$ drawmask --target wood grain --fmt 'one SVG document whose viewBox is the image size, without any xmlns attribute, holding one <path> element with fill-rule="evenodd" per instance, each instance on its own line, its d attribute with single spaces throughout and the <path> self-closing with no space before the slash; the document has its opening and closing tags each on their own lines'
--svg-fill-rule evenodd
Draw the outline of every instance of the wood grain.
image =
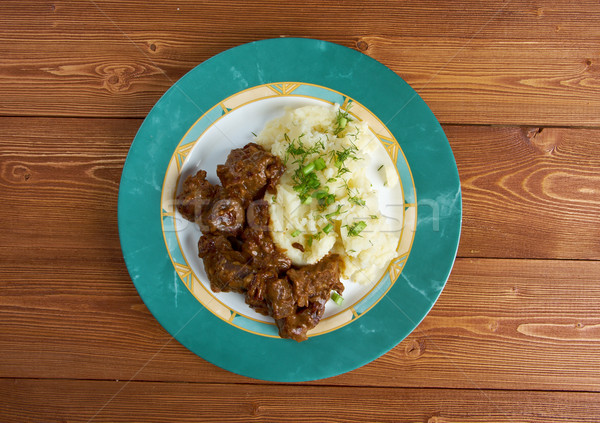
<svg viewBox="0 0 600 423">
<path fill-rule="evenodd" d="M 390 36 L 421 36 L 457 38 L 468 38 L 475 35 L 479 38 L 495 40 L 499 38 L 528 40 L 543 39 L 591 40 L 600 38 L 600 29 L 596 26 L 598 3 L 593 0 L 587 0 L 566 4 L 561 1 L 546 0 L 534 2 L 514 0 L 510 2 L 483 2 L 475 0 L 463 0 L 459 3 L 448 0 L 427 3 L 411 0 L 400 2 L 393 0 L 374 0 L 366 4 L 347 2 L 323 2 L 311 0 L 298 4 L 271 0 L 261 2 L 259 7 L 240 0 L 231 0 L 226 7 L 217 0 L 199 2 L 192 0 L 164 0 L 160 2 L 146 2 L 142 0 L 97 0 L 90 4 L 63 0 L 55 1 L 33 0 L 24 9 L 18 0 L 4 0 L 2 4 L 2 27 L 8 31 L 52 31 L 63 34 L 75 31 L 89 32 L 92 27 L 94 32 L 113 31 L 115 26 L 136 32 L 158 27 L 170 33 L 218 30 L 227 27 L 232 29 L 222 34 L 229 39 L 237 37 L 236 31 L 255 33 L 268 30 L 266 22 L 284 35 L 293 36 L 320 33 L 348 40 L 347 25 L 352 24 L 352 31 L 362 35 L 369 33 Z M 476 21 L 483 23 L 477 33 L 472 32 Z M 389 20 L 380 21 L 384 14 Z"/>
<path fill-rule="evenodd" d="M 407 339 L 387 354 L 369 365 L 344 375 L 316 383 L 356 386 L 436 387 L 478 389 L 531 389 L 600 391 L 600 288 L 597 284 L 600 262 L 478 259 L 458 259 L 449 282 L 432 312 Z M 99 263 L 83 251 L 80 263 L 69 267 L 68 257 L 56 257 L 54 267 L 35 264 L 22 268 L 2 268 L 0 308 L 0 377 L 27 377 L 212 382 L 252 382 L 208 364 L 171 339 L 144 307 L 121 263 L 109 262 Z"/>
<path fill-rule="evenodd" d="M 450 126 L 444 127 L 456 157 L 462 185 L 464 217 L 459 257 L 476 257 L 570 259 L 600 259 L 600 159 L 595 151 L 600 141 L 600 130 L 544 128 Z M 72 250 L 91 248 L 89 240 L 94 239 L 94 249 L 118 249 L 116 218 L 118 187 L 121 169 L 130 144 L 140 124 L 141 120 L 12 118 L 0 118 L 3 131 L 0 136 L 0 200 L 5 206 L 1 212 L 6 228 L 0 235 L 0 247 L 6 250 L 5 260 L 44 259 L 37 254 L 32 257 L 31 246 L 52 251 L 57 247 Z M 64 225 L 64 216 L 69 216 L 70 224 Z M 44 215 L 30 213 L 32 207 Z"/>
<path fill-rule="evenodd" d="M 119 174 L 129 145 L 141 121 L 129 119 L 80 119 L 2 118 L 0 142 L 0 215 L 3 229 L 0 233 L 0 310 L 2 314 L 0 375 L 7 377 L 32 377 L 157 380 L 225 382 L 249 382 L 201 360 L 171 339 L 148 312 L 131 283 L 122 259 L 118 239 L 116 214 Z M 430 316 L 417 331 L 393 351 L 368 366 L 325 383 L 352 385 L 471 388 L 511 388 L 515 383 L 528 389 L 560 389 L 567 384 L 574 389 L 599 391 L 597 303 L 600 296 L 595 287 L 600 270 L 596 263 L 537 261 L 459 260 L 446 290 Z M 598 159 L 594 153 L 599 131 L 579 129 L 532 128 L 446 126 L 462 179 L 464 202 L 464 225 L 459 255 L 466 257 L 567 258 L 598 258 Z"/>
<path fill-rule="evenodd" d="M 33 380 L 0 380 L 0 396 L 3 400 L 0 411 L 6 423 L 28 421 L 61 422 L 119 422 L 126 421 L 163 422 L 246 422 L 251 421 L 274 422 L 363 422 L 367 421 L 390 422 L 423 422 L 432 423 L 455 422 L 529 422 L 533 423 L 594 422 L 600 411 L 600 394 L 591 393 L 463 390 L 430 390 L 291 386 L 159 383 Z"/>
<path fill-rule="evenodd" d="M 463 232 L 459 252 L 460 256 L 596 259 L 600 258 L 600 160 L 595 151 L 600 142 L 600 130 L 550 128 L 470 127 L 445 126 L 444 129 L 449 139 L 457 162 L 463 195 Z"/>
<path fill-rule="evenodd" d="M 144 117 L 165 90 L 195 65 L 222 51 L 245 42 L 282 36 L 308 36 L 339 43 L 362 51 L 390 67 L 418 91 L 443 123 L 598 126 L 600 122 L 600 69 L 598 51 L 600 6 L 596 1 L 565 5 L 549 1 L 536 3 L 512 2 L 482 4 L 475 2 L 430 5 L 414 2 L 369 2 L 369 7 L 359 4 L 329 5 L 325 8 L 318 2 L 310 2 L 300 8 L 284 2 L 270 3 L 259 9 L 241 2 L 224 9 L 221 3 L 167 2 L 148 5 L 143 2 L 93 2 L 57 2 L 37 1 L 25 12 L 18 2 L 8 1 L 0 4 L 0 47 L 4 53 L 0 69 L 0 115 L 23 115 Z M 354 28 L 352 37 L 342 35 L 336 24 L 343 18 L 344 25 Z M 29 25 L 35 15 L 36 26 Z"/>
<path fill-rule="evenodd" d="M 587 422 L 598 421 L 600 409 L 600 161 L 596 152 L 600 141 L 600 2 L 593 0 L 416 1 L 374 0 L 367 2 L 198 1 L 194 0 L 128 1 L 4 0 L 0 2 L 0 327 L 0 422 L 185 422 L 189 421 L 264 422 Z M 131 141 L 148 111 L 171 85 L 196 65 L 225 50 L 252 41 L 281 37 L 310 37 L 334 42 L 362 52 L 386 65 L 416 89 L 442 123 L 455 155 L 462 185 L 464 215 L 459 255 L 446 287 L 431 312 L 403 342 L 375 361 L 339 377 L 299 384 L 274 384 L 238 376 L 204 361 L 174 340 L 151 315 L 134 288 L 121 255 L 117 225 L 117 203 L 120 175 Z"/>
</svg>

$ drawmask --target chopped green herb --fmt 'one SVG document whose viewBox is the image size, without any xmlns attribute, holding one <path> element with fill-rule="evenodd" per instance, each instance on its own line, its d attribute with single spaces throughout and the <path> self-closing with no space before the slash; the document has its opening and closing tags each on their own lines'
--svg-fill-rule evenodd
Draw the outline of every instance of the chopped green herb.
<svg viewBox="0 0 600 423">
<path fill-rule="evenodd" d="M 285 156 L 284 162 L 287 166 L 290 157 L 297 166 L 292 177 L 294 183 L 293 188 L 298 194 L 302 203 L 310 203 L 309 197 L 314 193 L 312 192 L 321 186 L 321 182 L 315 171 L 319 171 L 326 168 L 326 161 L 321 157 L 325 155 L 321 153 L 326 147 L 320 140 L 311 147 L 305 146 L 301 140 L 302 134 L 298 139 L 290 140 L 288 134 L 284 134 L 285 138 L 288 143 Z M 315 159 L 308 163 L 309 157 L 317 154 L 322 154 Z"/>
<path fill-rule="evenodd" d="M 257 135 L 253 132 L 251 132 L 254 137 L 257 137 Z"/>
<path fill-rule="evenodd" d="M 314 164 L 314 168 L 319 171 L 324 169 L 326 168 L 326 164 L 323 158 L 321 157 L 320 157 L 311 162 Z"/>
<path fill-rule="evenodd" d="M 348 198 L 348 200 L 354 204 L 358 205 L 363 206 L 367 203 L 364 202 L 366 201 L 361 198 L 357 196 L 353 196 Z"/>
<path fill-rule="evenodd" d="M 358 151 L 358 147 L 351 142 L 351 146 L 345 147 L 341 150 L 335 150 L 329 153 L 331 161 L 338 170 L 336 178 L 351 171 L 345 166 L 345 163 L 349 158 L 353 160 L 359 160 L 360 158 L 356 156 L 356 152 Z"/>
<path fill-rule="evenodd" d="M 315 168 L 315 164 L 316 163 L 312 162 L 302 168 L 302 173 L 306 175 L 312 172 Z"/>
<path fill-rule="evenodd" d="M 324 208 L 334 203 L 335 201 L 335 195 L 333 194 L 327 194 L 329 195 L 325 195 L 318 199 L 320 208 Z"/>
<path fill-rule="evenodd" d="M 277 198 L 275 195 L 271 197 L 271 199 L 272 203 L 276 203 L 277 202 Z"/>
<path fill-rule="evenodd" d="M 331 217 L 340 215 L 340 211 L 342 207 L 341 205 L 338 205 L 336 211 L 326 214 L 325 217 L 326 219 L 330 219 Z"/>
<path fill-rule="evenodd" d="M 294 230 L 291 234 L 292 237 L 296 237 L 302 232 L 299 230 Z"/>
<path fill-rule="evenodd" d="M 358 127 L 356 127 L 356 132 L 352 134 L 351 134 L 348 136 L 353 137 L 355 142 L 356 142 L 357 139 L 360 132 L 360 128 Z"/>
<path fill-rule="evenodd" d="M 378 216 L 376 215 L 370 215 L 370 218 L 373 219 L 378 219 Z"/>
<path fill-rule="evenodd" d="M 332 291 L 331 294 L 331 299 L 339 306 L 341 306 L 343 302 L 343 297 L 335 291 Z"/>
<path fill-rule="evenodd" d="M 332 157 L 334 160 L 334 165 L 339 168 L 341 168 L 346 160 L 351 157 L 354 160 L 358 160 L 355 154 L 358 150 L 358 149 L 354 144 L 349 147 L 345 147 L 341 150 L 334 150 L 332 153 Z"/>
<path fill-rule="evenodd" d="M 333 224 L 329 223 L 322 229 L 325 234 L 329 234 L 333 228 Z"/>
<path fill-rule="evenodd" d="M 312 194 L 312 196 L 318 199 L 321 199 L 327 196 L 328 196 L 328 188 L 329 187 L 325 186 L 325 189 L 321 189 L 316 191 Z"/>
<path fill-rule="evenodd" d="M 383 167 L 384 166 L 382 163 L 382 166 L 381 164 L 377 170 L 378 171 L 380 171 Z"/>
<path fill-rule="evenodd" d="M 347 228 L 348 234 L 348 236 L 358 236 L 366 227 L 367 225 L 365 221 L 360 221 L 353 224 Z"/>
<path fill-rule="evenodd" d="M 338 173 L 337 173 L 336 177 L 340 177 L 345 174 L 350 172 L 350 170 L 346 167 L 342 167 L 338 169 Z"/>
<path fill-rule="evenodd" d="M 335 124 L 336 124 L 333 134 L 337 135 L 341 132 L 346 128 L 348 122 L 353 120 L 349 116 L 348 112 L 352 104 L 350 101 L 346 107 L 346 110 L 339 109 L 337 114 L 336 116 L 336 120 Z"/>
</svg>

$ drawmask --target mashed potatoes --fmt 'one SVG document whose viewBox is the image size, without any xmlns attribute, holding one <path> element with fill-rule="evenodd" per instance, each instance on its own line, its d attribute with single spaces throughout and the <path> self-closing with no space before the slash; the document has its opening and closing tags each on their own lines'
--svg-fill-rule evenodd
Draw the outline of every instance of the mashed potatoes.
<svg viewBox="0 0 600 423">
<path fill-rule="evenodd" d="M 260 145 L 283 160 L 287 168 L 280 181 L 275 195 L 268 194 L 264 197 L 270 204 L 272 238 L 283 249 L 296 265 L 316 263 L 331 251 L 342 255 L 345 265 L 343 277 L 354 282 L 363 283 L 373 282 L 390 260 L 397 256 L 396 248 L 400 233 L 386 231 L 385 221 L 380 214 L 377 195 L 365 173 L 371 153 L 379 143 L 366 126 L 337 106 L 309 106 L 287 111 L 283 117 L 269 122 L 255 140 Z M 398 184 L 398 177 L 394 170 L 382 169 L 382 178 L 389 185 Z"/>
</svg>

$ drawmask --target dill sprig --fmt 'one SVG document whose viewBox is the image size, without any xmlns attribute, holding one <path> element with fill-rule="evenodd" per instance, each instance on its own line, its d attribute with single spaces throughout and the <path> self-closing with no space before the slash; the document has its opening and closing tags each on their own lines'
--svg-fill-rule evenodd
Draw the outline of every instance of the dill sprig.
<svg viewBox="0 0 600 423">
<path fill-rule="evenodd" d="M 360 222 L 356 222 L 349 226 L 347 226 L 348 236 L 359 236 L 360 233 L 366 228 L 367 224 L 363 221 L 358 221 Z"/>
<path fill-rule="evenodd" d="M 298 139 L 291 140 L 287 134 L 283 135 L 288 144 L 284 160 L 286 166 L 291 157 L 293 160 L 292 164 L 297 165 L 292 176 L 294 184 L 293 188 L 298 194 L 300 199 L 303 204 L 311 204 L 315 191 L 321 187 L 321 182 L 316 172 L 325 169 L 327 165 L 321 154 L 325 147 L 321 139 L 312 146 L 308 147 L 302 141 L 303 134 L 298 137 Z M 319 205 L 330 204 L 336 199 L 328 194 L 327 194 L 317 198 Z M 309 161 L 315 154 L 320 155 L 313 160 Z"/>
<path fill-rule="evenodd" d="M 346 127 L 348 122 L 353 120 L 349 115 L 349 111 L 352 105 L 350 100 L 346 107 L 346 110 L 339 108 L 335 120 L 335 125 L 334 129 L 333 134 L 336 135 L 340 134 Z"/>
</svg>

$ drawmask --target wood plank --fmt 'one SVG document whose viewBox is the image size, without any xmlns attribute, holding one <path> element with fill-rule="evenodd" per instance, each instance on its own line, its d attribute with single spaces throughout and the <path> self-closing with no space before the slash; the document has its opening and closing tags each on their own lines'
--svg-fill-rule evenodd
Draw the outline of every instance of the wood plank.
<svg viewBox="0 0 600 423">
<path fill-rule="evenodd" d="M 2 118 L 0 141 L 0 219 L 3 223 L 0 239 L 0 377 L 119 379 L 219 382 L 249 382 L 205 362 L 171 339 L 144 307 L 127 274 L 120 252 L 115 214 L 120 167 L 140 120 L 88 119 Z M 466 388 L 576 389 L 600 391 L 599 287 L 600 262 L 536 260 L 483 260 L 459 259 L 442 297 L 418 330 L 390 353 L 375 362 L 346 375 L 320 382 L 326 384 Z M 597 230 L 597 213 L 585 190 L 577 197 L 555 200 L 562 210 L 573 209 L 571 216 L 562 223 L 572 231 L 551 232 L 552 213 L 538 215 L 541 238 L 518 238 L 518 231 L 529 231 L 531 208 L 534 203 L 518 187 L 531 185 L 536 172 L 571 172 L 585 179 L 584 189 L 598 173 L 597 159 L 590 154 L 598 132 L 587 130 L 560 130 L 561 140 L 550 154 L 542 154 L 546 129 L 529 143 L 519 128 L 453 127 L 445 127 L 454 147 L 463 179 L 465 198 L 465 222 L 462 251 L 473 255 L 537 257 L 541 252 L 565 258 L 580 257 L 575 235 L 583 240 L 578 244 L 594 252 L 593 238 L 583 234 Z M 499 161 L 497 174 L 482 165 L 490 154 Z M 499 221 L 495 232 L 476 229 L 482 223 Z M 518 226 L 505 240 L 494 234 L 511 230 L 510 225 Z M 515 220 L 503 221 L 502 214 L 514 209 Z M 527 188 L 537 202 L 543 190 Z M 530 249 L 510 245 L 513 236 Z M 512 203 L 502 203 L 499 198 L 508 198 Z M 472 245 L 480 248 L 471 253 Z"/>
<path fill-rule="evenodd" d="M 600 342 L 600 288 L 597 283 L 600 272 L 600 262 L 526 260 L 458 259 L 443 292 L 432 311 L 412 334 L 391 352 L 372 364 L 356 371 L 352 376 L 360 379 L 394 377 L 401 386 L 429 386 L 504 389 L 577 389 L 595 391 L 600 390 L 600 354 L 597 350 Z"/>
<path fill-rule="evenodd" d="M 507 4 L 455 3 L 430 5 L 412 2 L 370 2 L 368 7 L 359 4 L 325 8 L 310 2 L 301 9 L 283 2 L 272 4 L 263 9 L 242 3 L 230 5 L 236 13 L 224 13 L 221 4 L 209 2 L 200 6 L 192 3 L 166 2 L 149 6 L 144 3 L 96 2 L 98 9 L 90 2 L 35 2 L 25 14 L 17 1 L 2 2 L 0 47 L 4 53 L 0 69 L 0 115 L 18 115 L 143 117 L 169 86 L 197 64 L 228 48 L 259 39 L 286 36 L 307 36 L 328 40 L 361 50 L 390 67 L 419 92 L 442 122 L 455 123 L 599 126 L 600 95 L 598 54 L 600 4 L 592 1 L 565 6 L 558 2 L 546 1 L 533 5 L 515 1 Z M 341 36 L 340 25 L 353 27 L 353 38 Z M 32 16 L 36 17 L 37 26 L 31 27 Z M 222 25 L 227 25 L 227 35 L 221 32 Z"/>
<path fill-rule="evenodd" d="M 463 228 L 459 255 L 481 257 L 513 257 L 577 259 L 600 259 L 600 158 L 596 153 L 600 140 L 600 130 L 548 128 L 475 127 L 445 126 L 444 129 L 450 141 L 458 165 L 463 195 Z"/>
<path fill-rule="evenodd" d="M 121 171 L 129 148 L 141 121 L 137 120 L 31 119 L 2 119 L 0 141 L 0 197 L 4 207 L 1 212 L 4 222 L 11 222 L 0 236 L 0 246 L 16 251 L 18 247 L 35 248 L 115 249 L 119 245 L 116 223 L 117 198 Z"/>
<path fill-rule="evenodd" d="M 368 44 L 373 46 L 371 56 L 382 61 L 399 75 L 415 89 L 430 107 L 441 123 L 516 125 L 591 126 L 596 127 L 600 125 L 600 86 L 598 82 L 600 68 L 596 59 L 597 43 L 583 43 L 542 41 L 466 40 L 439 40 L 375 39 Z"/>
<path fill-rule="evenodd" d="M 383 422 L 416 421 L 432 423 L 453 422 L 529 422 L 533 423 L 594 422 L 600 412 L 600 394 L 588 393 L 464 390 L 388 389 L 349 387 L 321 387 L 273 385 L 208 385 L 173 383 L 136 383 L 88 381 L 16 380 L 0 380 L 0 416 L 5 423 L 28 421 L 63 422 L 119 422 L 123 421 L 166 422 L 245 422 L 252 421 L 287 422 L 298 421 L 315 422 L 332 421 L 355 422 L 374 421 Z"/>
<path fill-rule="evenodd" d="M 485 389 L 532 389 L 600 391 L 600 288 L 597 284 L 600 262 L 519 260 L 458 259 L 448 285 L 433 310 L 416 331 L 389 353 L 372 363 L 348 374 L 318 382 L 322 384 Z M 146 310 L 128 278 L 121 263 L 79 263 L 71 269 L 66 259 L 57 258 L 55 268 L 33 264 L 23 268 L 1 268 L 0 303 L 0 377 L 14 377 L 158 380 L 212 382 L 247 382 L 251 381 L 210 365 L 189 352 L 170 337 Z"/>
<path fill-rule="evenodd" d="M 67 34 L 74 31 L 114 31 L 115 25 L 127 32 L 154 30 L 157 26 L 169 32 L 182 32 L 213 33 L 227 26 L 228 32 L 221 35 L 229 37 L 242 33 L 262 35 L 267 30 L 265 22 L 279 34 L 289 36 L 304 36 L 308 33 L 316 33 L 348 39 L 347 34 L 339 30 L 351 26 L 354 34 L 412 37 L 426 35 L 432 37 L 463 38 L 510 39 L 533 40 L 547 39 L 590 40 L 600 38 L 597 13 L 600 7 L 595 0 L 583 0 L 567 4 L 558 0 L 541 0 L 534 3 L 522 0 L 486 2 L 475 0 L 462 0 L 458 2 L 443 0 L 432 3 L 425 3 L 414 0 L 399 2 L 392 0 L 373 0 L 366 4 L 348 2 L 340 3 L 307 0 L 301 5 L 287 2 L 263 1 L 259 7 L 242 0 L 232 0 L 225 6 L 219 1 L 167 0 L 149 3 L 142 0 L 96 0 L 92 3 L 79 2 L 38 0 L 29 1 L 26 8 L 17 0 L 3 0 L 0 18 L 1 28 L 7 32 L 20 31 Z M 387 20 L 380 20 L 385 15 Z"/>
<path fill-rule="evenodd" d="M 600 259 L 600 188 L 600 158 L 595 152 L 600 140 L 600 130 L 545 128 L 490 127 L 456 126 L 444 126 L 456 158 L 462 183 L 464 217 L 459 257 L 476 257 L 576 259 Z M 1 212 L 4 221 L 14 222 L 0 237 L 0 246 L 6 246 L 16 261 L 29 254 L 16 247 L 59 245 L 63 248 L 90 249 L 89 240 L 95 239 L 94 248 L 113 249 L 118 247 L 116 215 L 118 188 L 121 169 L 130 144 L 141 120 L 44 119 L 10 118 L 0 118 L 3 131 L 0 137 L 0 199 L 5 206 Z M 63 225 L 65 216 L 69 216 L 70 225 Z M 32 211 L 44 212 L 44 220 Z M 12 239 L 20 240 L 15 246 Z"/>
</svg>

